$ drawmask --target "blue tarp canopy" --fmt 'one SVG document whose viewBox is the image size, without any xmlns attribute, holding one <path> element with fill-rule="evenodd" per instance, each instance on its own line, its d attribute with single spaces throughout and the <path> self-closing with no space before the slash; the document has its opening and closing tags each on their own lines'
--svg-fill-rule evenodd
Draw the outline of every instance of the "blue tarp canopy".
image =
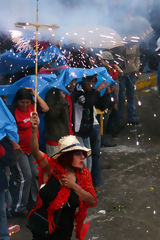
<svg viewBox="0 0 160 240">
<path fill-rule="evenodd" d="M 50 88 L 54 87 L 62 90 L 68 92 L 63 82 L 62 81 L 61 83 L 62 79 L 58 79 L 56 75 L 54 74 L 42 74 L 37 76 L 38 81 L 37 82 L 37 93 L 44 99 L 46 93 Z M 14 97 L 19 88 L 30 87 L 34 89 L 35 87 L 35 75 L 30 75 L 25 77 L 10 85 L 0 85 L 0 95 L 7 95 L 7 104 L 11 104 Z"/>
<path fill-rule="evenodd" d="M 74 79 L 77 78 L 77 82 L 81 82 L 83 77 L 91 76 L 96 74 L 98 75 L 97 78 L 98 80 L 95 86 L 96 87 L 102 82 L 104 81 L 108 83 L 112 86 L 116 86 L 117 84 L 112 78 L 107 71 L 105 67 L 100 67 L 91 69 L 81 68 L 68 68 L 64 69 L 60 76 L 57 78 L 62 82 L 60 83 L 64 83 L 65 86 Z M 105 89 L 101 91 L 101 95 L 103 95 L 105 91 Z"/>
<path fill-rule="evenodd" d="M 90 76 L 97 74 L 98 74 L 97 80 L 98 79 L 96 86 L 97 86 L 103 81 L 107 82 L 111 85 L 116 85 L 116 82 L 113 80 L 104 67 L 100 67 L 100 68 L 87 69 L 77 68 L 68 68 L 64 69 L 60 75 L 58 77 L 54 74 L 42 74 L 38 75 L 38 79 L 37 90 L 38 94 L 43 98 L 44 98 L 46 93 L 50 88 L 54 87 L 62 90 L 68 93 L 66 87 L 72 80 L 76 78 L 77 82 L 81 82 L 83 77 Z M 30 75 L 25 77 L 10 85 L 0 85 L 0 95 L 10 95 L 12 96 L 8 96 L 7 101 L 8 104 L 10 104 L 13 97 L 16 93 L 18 89 L 25 87 L 30 87 L 34 89 L 35 87 L 35 75 Z M 105 90 L 105 89 L 101 91 L 101 94 L 103 94 Z"/>
<path fill-rule="evenodd" d="M 12 50 L 11 48 L 10 50 L 0 55 L 0 75 L 7 75 L 16 73 L 22 71 L 27 70 L 35 66 L 36 53 L 34 50 L 30 51 L 22 52 L 14 52 L 13 48 Z M 55 60 L 54 68 L 62 65 L 66 65 L 66 61 L 65 58 L 57 47 L 52 45 L 43 51 L 39 52 L 38 55 L 38 65 L 40 66 L 44 65 L 44 63 L 50 62 L 54 60 Z"/>
<path fill-rule="evenodd" d="M 17 131 L 17 127 L 16 122 L 13 116 L 1 98 L 0 99 L 0 117 L 1 115 L 0 120 L 0 140 L 2 139 L 6 136 L 8 136 L 10 140 L 17 142 L 19 141 L 19 139 Z"/>
</svg>

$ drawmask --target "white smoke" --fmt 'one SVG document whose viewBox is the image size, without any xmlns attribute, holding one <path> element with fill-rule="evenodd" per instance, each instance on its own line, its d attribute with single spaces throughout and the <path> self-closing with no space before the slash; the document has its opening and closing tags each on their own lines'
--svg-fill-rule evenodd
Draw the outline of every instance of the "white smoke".
<svg viewBox="0 0 160 240">
<path fill-rule="evenodd" d="M 39 0 L 39 23 L 44 24 L 55 24 L 59 25 L 59 30 L 50 31 L 46 30 L 40 31 L 40 38 L 50 38 L 49 40 L 53 38 L 58 38 L 63 42 L 67 35 L 71 32 L 75 32 L 84 26 L 90 26 L 94 29 L 98 25 L 106 26 L 107 27 L 112 28 L 117 31 L 121 35 L 121 29 L 120 24 L 123 26 L 128 23 L 128 17 L 138 15 L 146 17 L 149 10 L 151 4 L 154 0 L 131 0 L 133 1 L 125 0 L 80 0 Z M 29 22 L 36 23 L 36 0 L 7 0 L 1 1 L 0 16 L 0 31 L 18 30 L 15 26 L 15 22 Z M 34 34 L 34 30 L 27 29 L 23 32 L 29 37 Z M 124 15 L 126 20 L 127 21 L 123 22 Z"/>
</svg>

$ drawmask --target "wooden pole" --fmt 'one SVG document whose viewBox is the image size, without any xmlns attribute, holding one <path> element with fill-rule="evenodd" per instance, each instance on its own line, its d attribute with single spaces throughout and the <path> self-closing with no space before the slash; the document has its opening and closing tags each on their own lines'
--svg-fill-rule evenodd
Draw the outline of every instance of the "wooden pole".
<svg viewBox="0 0 160 240">
<path fill-rule="evenodd" d="M 36 56 L 35 71 L 35 100 L 34 111 L 37 111 L 37 84 L 38 80 L 37 82 L 38 67 L 38 0 L 37 0 L 37 4 L 36 17 Z"/>
<path fill-rule="evenodd" d="M 37 0 L 36 17 L 36 24 L 30 23 L 19 22 L 15 23 L 15 26 L 18 27 L 22 28 L 23 27 L 35 27 L 36 31 L 36 54 L 35 71 L 35 98 L 34 111 L 37 111 L 37 85 L 38 81 L 37 77 L 38 73 L 38 40 L 39 28 L 43 28 L 47 29 L 45 28 L 55 29 L 60 28 L 55 24 L 50 25 L 38 24 L 38 11 L 39 3 L 38 5 L 39 1 L 38 3 L 39 0 Z"/>
</svg>

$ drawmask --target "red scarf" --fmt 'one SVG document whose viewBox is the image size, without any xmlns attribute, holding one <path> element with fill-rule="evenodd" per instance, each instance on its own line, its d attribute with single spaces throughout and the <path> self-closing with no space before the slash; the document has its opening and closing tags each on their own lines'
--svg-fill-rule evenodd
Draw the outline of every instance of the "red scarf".
<svg viewBox="0 0 160 240">
<path fill-rule="evenodd" d="M 49 233 L 50 235 L 53 231 L 54 233 L 55 225 L 53 217 L 55 210 L 60 209 L 61 205 L 62 207 L 64 203 L 66 203 L 70 195 L 70 189 L 69 189 L 65 187 L 61 186 L 59 191 L 58 194 L 54 200 L 50 202 L 49 207 L 47 208 L 49 227 Z M 79 197 L 79 209 L 75 214 L 75 226 L 76 238 L 80 240 L 84 239 L 85 236 L 87 232 L 89 226 L 89 222 L 86 226 L 83 223 L 87 215 L 87 208 L 92 207 L 85 203 Z M 81 170 L 77 170 L 76 174 L 77 184 L 79 185 L 85 190 L 91 193 L 95 198 L 96 200 L 96 196 L 92 181 L 91 175 L 89 171 L 85 166 Z M 52 158 L 51 158 L 46 155 L 48 159 L 48 164 L 50 165 L 50 169 L 51 173 L 56 179 L 60 180 L 62 175 L 63 174 L 67 174 L 62 166 L 58 164 L 58 162 Z M 38 196 L 38 201 L 36 207 L 32 209 L 28 216 L 30 216 L 32 212 L 36 210 L 42 206 L 42 201 L 39 195 Z M 40 186 L 43 182 L 43 169 L 40 168 L 39 174 Z"/>
</svg>

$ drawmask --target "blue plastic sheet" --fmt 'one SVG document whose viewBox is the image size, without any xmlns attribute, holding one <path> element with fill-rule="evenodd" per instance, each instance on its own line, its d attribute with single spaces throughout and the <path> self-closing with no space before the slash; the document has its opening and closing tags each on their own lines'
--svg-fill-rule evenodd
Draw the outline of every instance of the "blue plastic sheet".
<svg viewBox="0 0 160 240">
<path fill-rule="evenodd" d="M 27 70 L 35 66 L 36 53 L 34 50 L 30 51 L 22 52 L 14 52 L 13 48 L 12 50 L 11 48 L 10 50 L 0 55 L 0 75 L 4 75 L 13 74 L 22 71 Z M 44 65 L 44 63 L 50 62 L 54 60 L 54 67 L 63 66 L 61 65 L 66 65 L 66 61 L 65 58 L 57 47 L 52 45 L 43 51 L 39 52 L 38 55 L 38 65 L 40 66 Z"/>
<path fill-rule="evenodd" d="M 0 96 L 0 117 L 1 115 L 0 120 L 0 140 L 2 139 L 6 136 L 8 136 L 10 140 L 17 142 L 19 141 L 19 137 L 17 131 L 17 127 L 15 119 L 1 98 Z"/>
<path fill-rule="evenodd" d="M 72 80 L 76 78 L 77 82 L 81 82 L 83 77 L 90 76 L 97 74 L 97 78 L 98 80 L 95 87 L 96 87 L 103 81 L 107 82 L 112 86 L 116 85 L 117 83 L 113 80 L 104 67 L 100 67 L 100 68 L 87 69 L 77 68 L 68 68 L 64 69 L 58 77 L 54 74 L 42 74 L 38 75 L 38 79 L 37 90 L 38 94 L 44 99 L 46 93 L 50 88 L 54 87 L 64 91 L 69 94 L 69 93 L 66 88 L 66 87 Z M 30 75 L 25 77 L 10 85 L 0 85 L 0 95 L 8 95 L 7 98 L 7 104 L 11 104 L 12 101 L 14 96 L 18 90 L 19 89 L 25 87 L 30 87 L 34 89 L 35 87 L 35 75 Z M 103 95 L 105 91 L 105 89 L 101 91 L 101 95 Z"/>
<path fill-rule="evenodd" d="M 67 89 L 65 87 L 64 82 L 63 84 L 61 77 L 59 80 L 55 74 L 42 74 L 37 76 L 37 92 L 44 100 L 47 91 L 51 88 L 54 87 L 62 90 L 68 93 Z M 17 91 L 21 88 L 28 87 L 35 88 L 35 75 L 30 75 L 25 77 L 10 85 L 0 85 L 0 95 L 7 95 L 7 104 L 11 104 L 14 97 Z"/>
</svg>

